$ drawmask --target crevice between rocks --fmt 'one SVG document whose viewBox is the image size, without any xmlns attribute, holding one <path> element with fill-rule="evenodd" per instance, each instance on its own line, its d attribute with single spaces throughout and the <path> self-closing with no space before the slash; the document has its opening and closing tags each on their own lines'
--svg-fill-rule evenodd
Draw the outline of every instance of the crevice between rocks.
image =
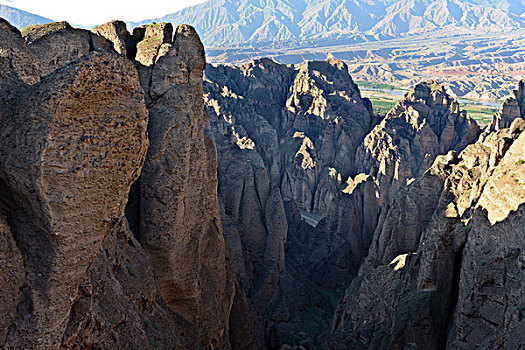
<svg viewBox="0 0 525 350">
<path fill-rule="evenodd" d="M 132 185 L 129 192 L 128 199 L 125 209 L 125 216 L 128 221 L 130 229 L 137 241 L 141 242 L 140 237 L 140 208 L 141 198 L 140 183 L 141 177 L 139 177 Z"/>
<path fill-rule="evenodd" d="M 453 327 L 453 320 L 459 298 L 460 280 L 462 267 L 463 253 L 467 241 L 467 237 L 464 242 L 461 246 L 459 250 L 455 253 L 453 271 L 452 281 L 452 285 L 449 298 L 449 307 L 448 312 L 445 323 L 445 327 L 441 331 L 438 347 L 439 350 L 446 350 L 448 337 Z M 467 235 L 468 238 L 468 232 Z"/>
</svg>

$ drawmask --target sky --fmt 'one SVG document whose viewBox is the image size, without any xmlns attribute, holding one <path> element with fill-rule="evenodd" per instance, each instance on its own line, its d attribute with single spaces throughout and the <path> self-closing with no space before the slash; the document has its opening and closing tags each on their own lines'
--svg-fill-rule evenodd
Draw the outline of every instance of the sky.
<svg viewBox="0 0 525 350">
<path fill-rule="evenodd" d="M 206 0 L 163 0 L 159 1 L 155 0 L 98 0 L 82 1 L 60 0 L 0 0 L 0 4 L 2 4 L 16 8 L 57 21 L 65 20 L 72 24 L 88 26 L 105 23 L 115 19 L 137 21 L 158 17 L 175 12 L 183 8 L 197 4 Z"/>
</svg>

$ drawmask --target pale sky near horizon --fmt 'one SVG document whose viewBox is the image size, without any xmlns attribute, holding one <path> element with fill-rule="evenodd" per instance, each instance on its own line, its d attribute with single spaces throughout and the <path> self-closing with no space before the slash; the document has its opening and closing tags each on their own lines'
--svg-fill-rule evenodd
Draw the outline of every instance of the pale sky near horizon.
<svg viewBox="0 0 525 350">
<path fill-rule="evenodd" d="M 154 0 L 150 1 L 144 0 L 100 0 L 78 1 L 52 0 L 0 0 L 0 4 L 2 4 L 16 8 L 57 21 L 65 20 L 72 24 L 88 26 L 102 24 L 115 19 L 137 21 L 158 17 L 175 12 L 183 8 L 207 1 L 205 0 L 164 0 L 158 1 Z"/>
</svg>

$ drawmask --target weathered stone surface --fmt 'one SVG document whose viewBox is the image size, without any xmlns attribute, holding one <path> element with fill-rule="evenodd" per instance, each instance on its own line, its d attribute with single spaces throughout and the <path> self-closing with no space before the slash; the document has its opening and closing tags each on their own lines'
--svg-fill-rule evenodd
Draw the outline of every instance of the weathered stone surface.
<svg viewBox="0 0 525 350">
<path fill-rule="evenodd" d="M 160 23 L 158 24 L 151 24 L 138 27 L 133 30 L 133 39 L 136 43 L 136 54 L 134 58 L 141 64 L 145 66 L 150 66 L 156 62 L 157 58 L 168 52 L 173 42 L 173 26 L 169 23 Z M 192 54 L 191 51 L 187 54 Z M 192 48 L 188 47 L 191 50 Z"/>
<path fill-rule="evenodd" d="M 234 276 L 230 264 L 219 214 L 215 152 L 213 145 L 204 134 L 204 124 L 207 119 L 202 94 L 202 72 L 205 66 L 204 50 L 194 29 L 188 26 L 179 26 L 176 31 L 172 48 L 161 58 L 149 61 L 154 78 L 148 91 L 164 90 L 161 96 L 155 95 L 149 110 L 150 122 L 148 129 L 151 143 L 141 179 L 140 228 L 139 236 L 152 263 L 163 300 L 170 307 L 190 322 L 197 325 L 200 341 L 206 346 L 229 348 L 229 314 L 234 294 Z M 157 25 L 146 28 L 144 43 L 148 45 L 158 34 L 169 35 L 169 26 Z M 169 76 L 162 78 L 157 71 L 164 72 L 173 69 L 179 80 L 171 81 Z M 200 48 L 196 53 L 189 54 L 195 47 Z M 137 46 L 139 55 L 142 47 L 140 42 Z"/>
<path fill-rule="evenodd" d="M 171 26 L 164 24 L 141 27 L 130 36 L 122 22 L 112 22 L 90 32 L 72 29 L 66 22 L 40 27 L 25 33 L 26 44 L 17 30 L 0 20 L 1 64 L 0 239 L 0 347 L 8 349 L 169 348 L 257 349 L 262 348 L 324 347 L 323 336 L 340 295 L 368 257 L 335 314 L 331 346 L 335 348 L 521 348 L 523 330 L 523 230 L 525 122 L 519 118 L 522 85 L 504 109 L 509 116 L 499 132 L 482 135 L 478 143 L 466 147 L 480 132 L 437 83 L 420 84 L 370 133 L 376 122 L 368 100 L 362 99 L 344 64 L 336 60 L 309 63 L 298 69 L 262 59 L 240 67 L 208 67 L 205 80 L 205 101 L 201 82 L 205 51 L 193 28 L 179 25 L 173 39 Z M 147 147 L 146 124 L 151 143 L 140 180 L 139 176 Z M 211 117 L 206 136 L 204 102 Z"/>
<path fill-rule="evenodd" d="M 27 84 L 31 85 L 37 83 L 40 79 L 41 72 L 36 58 L 26 45 L 19 31 L 2 18 L 0 18 L 0 93 L 4 94 L 6 89 L 16 89 L 17 86 Z"/>
<path fill-rule="evenodd" d="M 22 35 L 25 41 L 30 44 L 50 34 L 66 29 L 73 29 L 68 22 L 63 21 L 59 22 L 56 22 L 39 25 L 31 26 L 23 31 Z"/>
<path fill-rule="evenodd" d="M 226 247 L 219 215 L 215 148 L 203 131 L 207 117 L 202 96 L 202 72 L 205 66 L 204 50 L 194 28 L 179 25 L 173 41 L 171 26 L 163 24 L 146 27 L 136 42 L 120 22 L 113 22 L 94 30 L 104 36 L 72 28 L 65 22 L 36 27 L 25 33 L 27 45 L 18 31 L 1 21 L 0 34 L 3 43 L 1 101 L 0 204 L 1 288 L 0 347 L 7 349 L 77 349 L 210 348 L 217 349 L 244 348 L 252 342 L 252 325 L 244 292 L 236 282 L 231 254 Z M 155 51 L 147 66 L 116 55 L 134 59 L 137 50 L 142 58 Z M 152 143 L 142 178 L 138 181 L 146 156 L 148 146 L 147 129 Z M 133 224 L 133 235 L 123 215 L 129 198 L 126 214 Z M 166 44 L 159 46 L 156 37 Z"/>
<path fill-rule="evenodd" d="M 509 148 L 486 182 L 469 223 L 470 229 L 464 250 L 459 279 L 459 292 L 457 304 L 451 324 L 452 329 L 448 334 L 448 348 L 465 349 L 474 347 L 519 349 L 524 344 L 523 333 L 525 322 L 522 316 L 525 303 L 524 281 L 525 273 L 523 246 L 525 241 L 525 134 L 523 131 Z"/>
<path fill-rule="evenodd" d="M 83 56 L 90 52 L 91 43 L 91 39 L 89 31 L 73 28 L 66 22 L 56 22 L 33 27 L 22 34 L 28 43 L 30 49 L 38 59 L 41 71 L 41 75 L 45 76 L 62 67 L 77 60 Z"/>
<path fill-rule="evenodd" d="M 278 184 L 285 199 L 293 199 L 301 209 L 325 214 L 338 191 L 336 182 L 331 180 L 329 168 L 334 168 L 346 178 L 353 172 L 353 154 L 375 121 L 369 100 L 361 98 L 359 91 L 348 74 L 346 64 L 336 60 L 308 63 L 298 70 L 266 59 L 254 61 L 239 68 L 208 67 L 205 79 L 205 89 L 209 111 L 225 121 L 224 131 L 236 138 L 239 147 L 256 149 L 260 154 L 268 171 L 271 181 Z"/>
<path fill-rule="evenodd" d="M 353 175 L 355 151 L 375 122 L 369 101 L 361 98 L 359 91 L 348 74 L 344 64 L 336 60 L 309 63 L 300 69 L 278 64 L 268 59 L 261 59 L 239 67 L 207 66 L 205 77 L 205 97 L 210 120 L 208 132 L 213 138 L 218 152 L 219 195 L 226 238 L 233 255 L 237 274 L 252 304 L 255 337 L 254 346 L 275 348 L 295 342 L 295 334 L 302 329 L 310 329 L 306 338 L 311 339 L 330 323 L 331 313 L 319 307 L 324 303 L 334 305 L 337 292 L 323 292 L 337 285 L 341 290 L 356 272 L 362 258 L 366 252 L 375 225 L 364 234 L 371 236 L 362 240 L 361 229 L 376 221 L 377 214 L 371 214 L 368 218 L 358 217 L 364 202 L 367 209 L 377 210 L 373 180 L 368 183 L 366 191 L 356 190 L 354 195 L 341 193 L 348 185 L 342 181 L 342 176 Z M 328 214 L 333 216 L 315 230 L 302 220 L 298 209 L 319 219 Z M 323 277 L 323 269 L 338 261 L 341 269 L 332 269 Z"/>
<path fill-rule="evenodd" d="M 81 284 L 78 295 L 71 311 L 68 325 L 63 337 L 62 349 L 98 348 L 103 349 L 146 349 L 150 348 L 177 349 L 198 349 L 197 332 L 194 326 L 172 311 L 164 304 L 158 290 L 153 269 L 143 249 L 130 232 L 125 219 L 121 219 L 104 241 L 103 246 L 87 272 L 85 281 Z"/>
<path fill-rule="evenodd" d="M 520 263 L 520 247 L 524 244 L 523 211 L 525 200 L 524 133 L 514 126 L 512 134 L 508 129 L 482 136 L 478 142 L 468 146 L 458 155 L 453 152 L 437 158 L 434 164 L 423 177 L 398 194 L 389 208 L 381 217 L 368 257 L 357 278 L 351 284 L 338 308 L 333 325 L 332 347 L 341 349 L 370 348 L 466 349 L 471 348 L 519 348 L 524 340 L 518 335 L 523 329 L 519 308 L 525 301 L 523 292 L 523 273 Z M 415 215 L 405 215 L 415 210 Z"/>
<path fill-rule="evenodd" d="M 8 193 L 6 206 L 12 222 L 13 235 L 21 250 L 27 275 L 29 292 L 24 296 L 31 305 L 26 315 L 19 315 L 16 321 L 16 331 L 8 336 L 6 348 L 28 348 L 37 344 L 43 348 L 53 348 L 59 343 L 76 290 L 106 236 L 123 213 L 131 183 L 138 178 L 148 143 L 146 135 L 147 114 L 136 72 L 129 61 L 102 54 L 93 54 L 85 57 L 76 64 L 47 77 L 21 95 L 9 114 L 4 113 L 2 120 L 2 151 L 0 155 L 0 175 Z"/>
<path fill-rule="evenodd" d="M 357 148 L 375 123 L 370 101 L 361 98 L 359 90 L 349 75 L 345 64 L 337 59 L 318 62 L 307 62 L 296 74 L 283 116 L 283 129 L 287 131 L 287 136 L 282 142 L 295 153 L 287 153 L 282 169 L 281 188 L 284 197 L 295 200 L 300 208 L 324 214 L 328 209 L 332 200 L 339 190 L 330 176 L 330 169 L 334 169 L 344 178 L 355 174 L 354 155 Z"/>
<path fill-rule="evenodd" d="M 0 224 L 0 289 L 2 292 L 0 295 L 0 345 L 5 344 L 9 329 L 17 316 L 17 309 L 23 312 L 19 307 L 24 295 L 18 292 L 23 290 L 26 278 L 22 255 L 13 238 L 11 230 L 8 225 L 6 217 L 2 217 Z"/>
<path fill-rule="evenodd" d="M 118 53 L 127 57 L 128 53 L 128 49 L 131 49 L 132 47 L 131 39 L 126 27 L 125 23 L 121 21 L 113 21 L 97 27 L 91 31 L 96 34 L 105 38 L 113 43 L 114 50 Z"/>
</svg>

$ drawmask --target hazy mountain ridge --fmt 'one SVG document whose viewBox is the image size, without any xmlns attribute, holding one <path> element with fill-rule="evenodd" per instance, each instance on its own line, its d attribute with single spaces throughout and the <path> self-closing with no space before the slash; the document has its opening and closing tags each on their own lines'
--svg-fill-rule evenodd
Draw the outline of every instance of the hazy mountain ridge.
<svg viewBox="0 0 525 350">
<path fill-rule="evenodd" d="M 40 25 L 48 23 L 53 22 L 52 20 L 44 17 L 40 16 L 21 10 L 8 6 L 0 4 L 0 17 L 1 17 L 9 21 L 11 24 L 20 29 L 33 25 L 40 24 Z"/>
<path fill-rule="evenodd" d="M 188 23 L 194 26 L 200 34 L 205 45 L 218 47 L 241 43 L 256 43 L 350 37 L 357 34 L 366 34 L 376 36 L 403 36 L 409 34 L 449 29 L 457 29 L 461 32 L 486 31 L 505 31 L 525 27 L 525 20 L 521 16 L 525 10 L 525 5 L 508 1 L 489 3 L 479 0 L 399 0 L 395 1 L 333 0 L 300 0 L 296 1 L 284 0 L 211 0 L 156 19 L 135 23 L 137 25 L 154 21 L 159 22 Z"/>
</svg>

